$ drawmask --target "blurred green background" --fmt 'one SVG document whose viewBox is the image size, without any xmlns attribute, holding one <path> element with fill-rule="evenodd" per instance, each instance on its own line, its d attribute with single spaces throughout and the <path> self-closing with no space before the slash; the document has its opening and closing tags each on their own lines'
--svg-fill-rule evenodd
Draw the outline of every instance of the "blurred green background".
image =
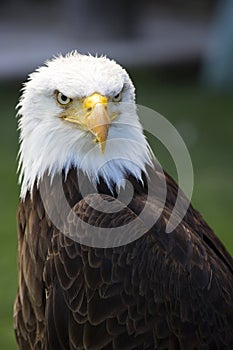
<svg viewBox="0 0 233 350">
<path fill-rule="evenodd" d="M 233 163 L 232 159 L 233 143 L 233 40 L 233 0 L 133 0 L 119 0 L 114 3 L 108 0 L 100 0 L 96 3 L 92 0 L 18 0 L 2 0 L 0 15 L 0 145 L 1 164 L 0 169 L 0 204 L 1 222 L 0 247 L 0 350 L 16 350 L 13 331 L 12 312 L 17 285 L 17 256 L 16 214 L 19 192 L 16 173 L 17 165 L 16 158 L 18 147 L 17 122 L 15 116 L 15 110 L 21 86 L 21 81 L 25 81 L 27 75 L 46 60 L 60 52 L 65 53 L 76 48 L 82 53 L 106 54 L 127 68 L 136 86 L 138 103 L 152 108 L 167 118 L 177 128 L 187 145 L 193 162 L 195 186 L 192 201 L 229 250 L 233 254 L 232 226 L 233 220 Z M 165 169 L 175 177 L 177 173 L 168 152 L 157 142 L 150 140 L 156 156 Z"/>
<path fill-rule="evenodd" d="M 233 171 L 232 153 L 233 145 L 233 109 L 232 94 L 228 92 L 220 94 L 200 87 L 196 79 L 196 74 L 186 74 L 186 71 L 177 69 L 169 71 L 149 69 L 151 70 L 129 70 L 137 89 L 138 103 L 151 107 L 166 117 L 177 127 L 188 146 L 193 163 L 195 179 L 195 185 L 192 203 L 200 210 L 204 217 L 233 254 L 233 248 L 232 231 L 233 183 L 232 179 Z M 15 111 L 20 85 L 12 83 L 0 85 L 1 102 L 1 136 L 0 141 L 1 166 L 0 177 L 1 195 L 0 210 L 1 214 L 0 257 L 0 348 L 10 350 L 16 349 L 13 332 L 12 321 L 12 309 L 16 290 L 17 278 L 16 247 L 17 243 L 16 234 L 16 213 L 19 191 L 16 174 L 17 137 Z M 174 168 L 162 147 L 158 146 L 154 151 L 162 164 L 167 170 L 175 175 Z"/>
</svg>

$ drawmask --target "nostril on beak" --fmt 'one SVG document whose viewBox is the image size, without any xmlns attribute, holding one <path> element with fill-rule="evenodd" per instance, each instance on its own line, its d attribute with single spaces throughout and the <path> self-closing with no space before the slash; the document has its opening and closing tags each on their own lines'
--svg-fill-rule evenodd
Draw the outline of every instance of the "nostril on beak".
<svg viewBox="0 0 233 350">
<path fill-rule="evenodd" d="M 92 107 L 89 107 L 87 110 L 87 112 L 91 112 L 92 111 Z"/>
</svg>

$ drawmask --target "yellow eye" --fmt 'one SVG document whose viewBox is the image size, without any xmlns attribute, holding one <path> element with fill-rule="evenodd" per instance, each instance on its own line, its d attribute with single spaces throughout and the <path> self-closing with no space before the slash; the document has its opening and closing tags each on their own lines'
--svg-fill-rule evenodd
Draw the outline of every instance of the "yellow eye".
<svg viewBox="0 0 233 350">
<path fill-rule="evenodd" d="M 112 100 L 114 101 L 112 102 L 120 102 L 122 98 L 122 92 L 118 93 L 118 94 L 114 96 Z"/>
<path fill-rule="evenodd" d="M 64 106 L 69 104 L 72 100 L 72 99 L 66 96 L 60 92 L 57 92 L 56 97 L 59 104 Z"/>
</svg>

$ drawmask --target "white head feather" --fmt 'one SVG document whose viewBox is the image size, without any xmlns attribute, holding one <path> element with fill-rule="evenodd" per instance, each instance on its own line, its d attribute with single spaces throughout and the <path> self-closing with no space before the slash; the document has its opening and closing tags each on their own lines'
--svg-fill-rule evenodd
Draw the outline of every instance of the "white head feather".
<svg viewBox="0 0 233 350">
<path fill-rule="evenodd" d="M 23 89 L 23 93 L 18 106 L 19 110 L 20 145 L 19 156 L 20 179 L 22 183 L 21 192 L 21 198 L 25 197 L 27 190 L 31 192 L 35 183 L 40 181 L 47 171 L 53 177 L 56 173 L 60 173 L 64 170 L 67 174 L 71 167 L 81 169 L 96 186 L 101 175 L 109 187 L 122 181 L 126 173 L 132 174 L 140 180 L 142 171 L 145 171 L 146 164 L 151 164 L 151 154 L 137 115 L 135 102 L 134 87 L 126 71 L 114 61 L 104 57 L 97 57 L 82 55 L 76 52 L 72 52 L 64 57 L 60 56 L 48 61 L 45 66 L 39 68 L 31 74 Z M 113 96 L 122 91 L 122 102 L 108 107 L 118 112 L 118 117 L 111 124 L 109 131 L 105 152 L 101 154 L 99 146 L 93 143 L 93 136 L 89 132 L 78 129 L 72 124 L 64 122 L 59 116 L 62 108 L 56 103 L 54 92 L 59 91 L 71 98 L 84 98 L 96 92 L 106 96 Z"/>
</svg>

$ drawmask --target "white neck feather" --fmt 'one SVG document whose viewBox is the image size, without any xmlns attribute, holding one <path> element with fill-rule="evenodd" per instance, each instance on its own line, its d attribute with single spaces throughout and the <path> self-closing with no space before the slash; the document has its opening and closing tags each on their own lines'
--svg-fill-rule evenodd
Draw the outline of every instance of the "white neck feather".
<svg viewBox="0 0 233 350">
<path fill-rule="evenodd" d="M 137 117 L 134 120 L 134 125 L 117 122 L 113 122 L 109 132 L 107 144 L 104 154 L 101 154 L 98 144 L 93 143 L 92 136 L 88 133 L 74 128 L 64 124 L 61 126 L 56 124 L 51 130 L 51 125 L 47 129 L 42 125 L 34 123 L 24 123 L 21 118 L 21 142 L 19 154 L 20 181 L 21 183 L 21 198 L 24 199 L 27 192 L 32 192 L 33 186 L 37 181 L 37 185 L 47 171 L 52 179 L 56 173 L 60 173 L 64 170 L 66 174 L 73 167 L 82 170 L 88 177 L 95 187 L 98 182 L 100 176 L 103 178 L 110 190 L 116 184 L 120 184 L 127 174 L 131 174 L 141 181 L 141 173 L 146 171 L 146 165 L 151 165 L 151 152 L 147 142 L 143 134 L 142 128 Z M 126 115 L 123 117 L 127 120 Z"/>
</svg>

